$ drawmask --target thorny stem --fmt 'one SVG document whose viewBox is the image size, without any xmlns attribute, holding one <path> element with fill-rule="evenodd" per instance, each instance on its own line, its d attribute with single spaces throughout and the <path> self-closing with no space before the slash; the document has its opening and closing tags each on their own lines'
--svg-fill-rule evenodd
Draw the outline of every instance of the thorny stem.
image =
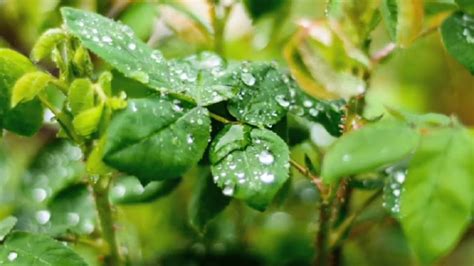
<svg viewBox="0 0 474 266">
<path fill-rule="evenodd" d="M 95 201 L 97 211 L 102 232 L 102 235 L 105 241 L 107 242 L 109 251 L 109 265 L 114 266 L 118 266 L 123 265 L 119 250 L 115 232 L 114 223 L 111 206 L 109 200 L 109 194 L 110 176 L 101 176 L 96 184 L 91 181 L 91 186 Z"/>
</svg>

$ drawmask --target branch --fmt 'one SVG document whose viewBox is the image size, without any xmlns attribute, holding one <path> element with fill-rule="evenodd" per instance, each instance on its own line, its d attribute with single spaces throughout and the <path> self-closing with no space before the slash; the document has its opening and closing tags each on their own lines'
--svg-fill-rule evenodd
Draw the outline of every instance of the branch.
<svg viewBox="0 0 474 266">
<path fill-rule="evenodd" d="M 330 242 L 330 247 L 333 248 L 337 246 L 351 229 L 356 219 L 364 210 L 368 207 L 381 195 L 383 190 L 379 190 L 373 194 L 356 210 L 335 230 L 331 237 Z"/>
<path fill-rule="evenodd" d="M 327 190 L 322 181 L 318 176 L 312 174 L 310 170 L 307 168 L 301 165 L 292 159 L 289 160 L 290 164 L 303 175 L 311 179 L 311 180 L 317 187 L 320 192 L 320 193 L 324 194 Z"/>
</svg>

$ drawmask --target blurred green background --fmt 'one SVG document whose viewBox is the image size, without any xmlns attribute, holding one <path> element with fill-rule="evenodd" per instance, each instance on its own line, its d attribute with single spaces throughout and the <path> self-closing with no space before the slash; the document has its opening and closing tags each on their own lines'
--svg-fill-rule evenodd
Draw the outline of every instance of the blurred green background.
<svg viewBox="0 0 474 266">
<path fill-rule="evenodd" d="M 190 224 L 188 218 L 189 203 L 196 188 L 197 180 L 208 174 L 206 169 L 198 166 L 187 174 L 178 188 L 169 195 L 149 203 L 117 206 L 120 239 L 133 265 L 310 265 L 314 254 L 314 238 L 317 227 L 317 204 L 318 193 L 311 183 L 295 171 L 291 182 L 276 202 L 264 213 L 257 212 L 235 200 L 208 226 L 204 234 L 197 233 Z M 0 0 L 0 47 L 9 47 L 27 55 L 38 36 L 47 29 L 61 25 L 59 10 L 60 6 L 72 6 L 97 12 L 121 21 L 131 27 L 140 38 L 161 51 L 168 57 L 183 57 L 198 51 L 212 49 L 212 43 L 199 25 L 210 25 L 206 0 L 161 1 L 93 0 Z M 434 32 L 406 49 L 397 51 L 384 63 L 375 70 L 367 97 L 366 117 L 375 117 L 385 113 L 385 105 L 413 112 L 437 112 L 456 115 L 465 125 L 474 126 L 474 77 L 445 52 L 438 32 Z M 52 197 L 66 184 L 76 183 L 85 175 L 77 150 L 67 143 L 55 138 L 56 126 L 50 122 L 33 139 L 6 134 L 1 141 L 0 160 L 0 218 L 13 214 L 20 217 L 19 229 L 46 231 L 50 230 L 33 219 L 45 206 L 45 198 Z M 267 13 L 254 9 L 253 18 L 240 2 L 231 11 L 225 31 L 225 54 L 228 59 L 251 60 L 274 60 L 285 65 L 283 50 L 292 35 L 303 21 L 315 21 L 324 19 L 326 0 L 262 0 L 260 5 L 276 7 Z M 360 217 L 343 250 L 344 265 L 418 265 L 405 240 L 399 225 L 383 207 L 383 198 Z M 474 265 L 474 230 L 471 228 L 454 252 L 439 262 L 439 265 Z M 311 138 L 292 148 L 296 159 L 302 162 L 304 153 L 313 154 L 315 162 L 318 156 Z M 389 42 L 389 36 L 381 22 L 372 35 L 373 51 L 379 49 Z M 80 244 L 75 247 L 93 265 L 100 265 L 92 248 Z M 115 76 L 114 86 L 126 87 L 131 92 L 137 85 Z M 355 200 L 350 204 L 357 205 L 367 194 L 363 191 L 356 191 Z M 96 225 L 92 221 L 82 229 L 88 232 L 94 232 Z M 96 60 L 99 69 L 108 67 Z M 48 64 L 43 64 L 44 69 L 52 69 Z"/>
</svg>

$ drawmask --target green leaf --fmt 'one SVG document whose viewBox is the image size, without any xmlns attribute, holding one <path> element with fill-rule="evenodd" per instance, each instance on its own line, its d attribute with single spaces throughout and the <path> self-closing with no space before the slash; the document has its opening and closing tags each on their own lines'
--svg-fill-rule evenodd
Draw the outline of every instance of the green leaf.
<svg viewBox="0 0 474 266">
<path fill-rule="evenodd" d="M 471 0 L 455 0 L 458 5 L 461 9 L 462 10 L 467 13 L 471 15 L 474 15 L 474 2 Z"/>
<path fill-rule="evenodd" d="M 408 173 L 401 197 L 401 223 L 409 242 L 420 259 L 425 263 L 430 264 L 440 257 L 448 253 L 460 239 L 470 222 L 472 199 L 472 190 L 474 183 L 474 143 L 464 128 L 445 128 L 428 132 L 424 137 L 409 166 Z"/>
<path fill-rule="evenodd" d="M 57 265 L 80 266 L 87 266 L 84 260 L 70 248 L 59 242 L 44 235 L 28 233 L 26 232 L 15 232 L 10 235 L 2 246 L 0 246 L 0 264 L 5 265 L 20 266 L 25 265 L 46 266 Z"/>
<path fill-rule="evenodd" d="M 45 90 L 49 83 L 53 79 L 50 75 L 40 71 L 35 72 L 27 73 L 17 80 L 12 90 L 11 105 L 13 108 L 21 102 L 25 102 L 33 100 L 36 96 Z"/>
<path fill-rule="evenodd" d="M 12 109 L 9 110 L 4 116 L 3 127 L 8 130 L 15 133 L 26 136 L 31 136 L 35 134 L 41 127 L 43 123 L 43 107 L 38 99 L 34 99 L 34 100 L 19 104 Z"/>
<path fill-rule="evenodd" d="M 84 136 L 88 136 L 97 131 L 100 123 L 104 107 L 104 104 L 99 105 L 83 111 L 76 115 L 73 120 L 73 126 L 75 130 L 79 135 Z"/>
<path fill-rule="evenodd" d="M 288 0 L 244 0 L 243 2 L 248 12 L 253 19 L 256 20 L 260 19 L 261 17 L 265 15 L 276 11 L 285 6 L 285 4 L 290 3 Z"/>
<path fill-rule="evenodd" d="M 452 119 L 445 115 L 434 113 L 418 114 L 414 114 L 407 112 L 391 108 L 387 108 L 390 114 L 399 120 L 407 122 L 413 124 L 417 126 L 447 126 L 452 123 Z"/>
<path fill-rule="evenodd" d="M 278 122 L 281 118 L 285 116 L 290 103 L 288 87 L 284 80 L 280 70 L 271 64 L 265 63 L 243 63 L 238 69 L 235 79 L 240 79 L 240 83 L 241 89 L 238 95 L 230 100 L 228 104 L 228 109 L 231 114 L 239 120 L 252 125 L 261 126 L 270 126 Z"/>
<path fill-rule="evenodd" d="M 202 52 L 180 60 L 170 62 L 171 75 L 177 77 L 172 80 L 171 87 L 192 97 L 198 105 L 205 106 L 226 100 L 235 96 L 238 92 L 238 87 L 239 83 L 235 81 L 232 66 L 228 66 L 224 59 L 214 53 L 208 52 Z"/>
<path fill-rule="evenodd" d="M 106 136 L 102 136 L 91 152 L 87 161 L 86 168 L 88 173 L 92 175 L 104 175 L 109 173 L 113 171 L 113 169 L 108 166 L 103 162 L 103 158 L 106 139 Z"/>
<path fill-rule="evenodd" d="M 474 17 L 460 12 L 457 12 L 452 15 L 443 22 L 441 29 L 442 38 L 447 51 L 459 62 L 463 65 L 474 75 Z"/>
<path fill-rule="evenodd" d="M 198 231 L 203 232 L 207 224 L 215 217 L 221 212 L 225 209 L 230 202 L 230 198 L 223 195 L 221 189 L 214 184 L 212 176 L 206 175 L 202 175 L 200 178 L 199 183 L 193 195 L 189 209 L 190 224 Z"/>
<path fill-rule="evenodd" d="M 130 176 L 125 176 L 117 179 L 113 186 L 111 190 L 110 197 L 111 202 L 118 204 L 127 204 L 144 203 L 153 201 L 162 197 L 166 196 L 176 189 L 181 182 L 181 178 L 173 178 L 161 181 L 153 181 L 144 186 L 140 182 L 136 177 Z"/>
<path fill-rule="evenodd" d="M 54 235 L 59 235 L 70 232 L 78 234 L 89 234 L 93 232 L 96 227 L 96 213 L 94 200 L 86 185 L 82 184 L 77 184 L 64 189 L 55 196 L 48 205 L 51 216 L 50 223 L 50 228 L 48 232 Z"/>
<path fill-rule="evenodd" d="M 72 114 L 76 115 L 77 114 L 85 110 L 92 108 L 94 105 L 94 91 L 92 87 L 92 84 L 89 79 L 75 79 L 71 84 L 69 88 L 68 95 L 68 101 Z"/>
<path fill-rule="evenodd" d="M 289 151 L 285 142 L 274 133 L 268 130 L 239 125 L 234 125 L 225 127 L 212 142 L 210 152 L 211 168 L 215 183 L 224 190 L 222 194 L 243 200 L 250 206 L 259 210 L 263 210 L 270 204 L 277 193 L 289 177 Z"/>
<path fill-rule="evenodd" d="M 326 101 L 319 100 L 306 94 L 296 83 L 296 82 L 288 76 L 290 91 L 290 103 L 289 112 L 294 115 L 302 117 L 313 122 L 320 123 L 333 136 L 341 136 L 341 130 L 342 118 L 344 114 L 344 110 L 343 107 L 346 101 L 342 100 Z"/>
<path fill-rule="evenodd" d="M 38 62 L 43 59 L 50 55 L 55 47 L 61 42 L 66 39 L 67 35 L 62 28 L 54 28 L 46 31 L 42 34 L 36 42 L 31 52 L 31 57 L 33 61 Z"/>
<path fill-rule="evenodd" d="M 324 157 L 321 174 L 325 183 L 334 183 L 338 182 L 340 178 L 375 170 L 381 167 L 386 166 L 405 158 L 413 152 L 419 141 L 419 137 L 417 133 L 404 123 L 396 121 L 381 121 L 365 126 L 360 129 L 344 135 L 332 145 Z"/>
<path fill-rule="evenodd" d="M 82 44 L 103 59 L 112 66 L 130 78 L 135 79 L 154 88 L 166 88 L 172 90 L 168 86 L 172 77 L 167 64 L 160 52 L 154 51 L 144 43 L 137 38 L 129 27 L 123 24 L 114 21 L 97 14 L 81 10 L 66 7 L 61 9 L 62 16 L 69 31 L 81 40 Z"/>
<path fill-rule="evenodd" d="M 422 30 L 424 14 L 424 6 L 422 0 L 383 0 L 381 7 L 381 12 L 387 26 L 389 32 L 393 40 L 394 40 L 402 47 L 406 47 L 417 38 L 421 31 Z"/>
<path fill-rule="evenodd" d="M 207 109 L 189 104 L 176 99 L 154 97 L 150 98 L 130 100 L 126 109 L 118 113 L 112 120 L 109 127 L 104 152 L 104 162 L 113 167 L 126 173 L 137 176 L 143 183 L 180 176 L 200 160 L 207 145 L 210 134 L 210 120 Z"/>
<path fill-rule="evenodd" d="M 10 232 L 16 224 L 17 222 L 17 218 L 13 216 L 10 216 L 0 221 L 0 242 L 4 240 L 4 239 Z"/>
<path fill-rule="evenodd" d="M 47 202 L 63 189 L 81 181 L 85 175 L 85 168 L 82 161 L 82 151 L 77 147 L 73 146 L 70 142 L 63 140 L 57 140 L 49 143 L 47 147 L 41 151 L 33 162 L 28 172 L 24 174 L 22 178 L 23 184 L 22 188 L 25 193 L 24 197 L 29 199 L 29 206 L 35 203 L 40 204 Z"/>
<path fill-rule="evenodd" d="M 32 135 L 38 131 L 43 121 L 43 113 L 41 104 L 37 101 L 33 101 L 23 104 L 18 105 L 12 110 L 10 106 L 11 98 L 11 91 L 16 81 L 26 73 L 35 71 L 34 65 L 24 56 L 10 49 L 0 49 L 0 125 L 6 129 L 19 134 L 28 136 Z"/>
<path fill-rule="evenodd" d="M 396 40 L 397 30 L 397 23 L 398 15 L 397 0 L 382 0 L 381 7 L 381 13 L 385 23 L 388 31 L 392 40 Z"/>
</svg>

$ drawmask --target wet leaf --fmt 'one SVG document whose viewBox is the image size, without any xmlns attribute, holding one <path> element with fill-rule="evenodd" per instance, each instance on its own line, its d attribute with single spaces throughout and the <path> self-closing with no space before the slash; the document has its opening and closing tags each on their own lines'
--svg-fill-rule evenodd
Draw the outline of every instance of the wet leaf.
<svg viewBox="0 0 474 266">
<path fill-rule="evenodd" d="M 467 13 L 474 16 L 474 2 L 471 0 L 455 0 L 455 1 L 462 10 Z"/>
<path fill-rule="evenodd" d="M 60 235 L 71 232 L 78 234 L 90 234 L 96 229 L 96 213 L 94 200 L 86 185 L 82 184 L 78 184 L 67 188 L 58 193 L 51 201 L 48 205 L 48 208 L 50 212 L 50 222 L 51 226 L 47 233 L 54 235 Z"/>
<path fill-rule="evenodd" d="M 104 153 L 104 161 L 109 165 L 121 171 L 138 177 L 142 183 L 176 177 L 181 175 L 200 160 L 208 143 L 210 127 L 210 120 L 206 109 L 189 104 L 176 99 L 152 97 L 152 98 L 130 100 L 126 109 L 117 113 L 112 120 L 108 129 Z"/>
<path fill-rule="evenodd" d="M 168 66 L 162 55 L 158 51 L 154 51 L 136 37 L 132 30 L 127 26 L 104 17 L 100 15 L 89 12 L 71 8 L 62 8 L 61 10 L 66 26 L 71 33 L 80 39 L 83 45 L 99 56 L 112 66 L 130 78 L 137 80 L 154 88 L 165 88 L 171 90 L 175 89 L 167 86 L 171 84 L 170 79 L 173 78 L 170 74 Z"/>
<path fill-rule="evenodd" d="M 362 128 L 344 135 L 335 142 L 330 148 L 324 158 L 322 166 L 322 177 L 325 183 L 334 183 L 338 182 L 340 178 L 375 170 L 403 159 L 410 155 L 418 145 L 419 137 L 415 131 L 402 122 L 392 121 L 381 121 L 365 126 Z"/>
<path fill-rule="evenodd" d="M 44 235 L 22 232 L 15 232 L 10 234 L 4 244 L 0 246 L 0 264 L 5 265 L 20 266 L 27 265 L 44 266 L 57 265 L 80 266 L 87 266 L 84 260 L 70 248 L 59 242 Z"/>
<path fill-rule="evenodd" d="M 258 210 L 263 210 L 270 204 L 277 193 L 283 186 L 289 176 L 289 151 L 285 142 L 273 132 L 265 129 L 251 128 L 247 126 L 236 125 L 225 127 L 213 141 L 210 150 L 211 168 L 214 181 L 222 190 L 224 195 L 233 197 L 242 200 L 252 207 Z"/>
<path fill-rule="evenodd" d="M 160 198 L 166 196 L 176 189 L 180 183 L 182 179 L 180 178 L 171 178 L 166 180 L 160 181 L 153 181 L 144 186 L 140 182 L 136 177 L 130 176 L 125 176 L 117 179 L 111 188 L 110 197 L 111 202 L 118 204 L 131 204 L 151 202 Z"/>
<path fill-rule="evenodd" d="M 13 216 L 9 216 L 4 219 L 0 221 L 0 242 L 4 240 L 5 238 L 10 232 L 16 224 L 17 222 L 17 218 Z"/>
<path fill-rule="evenodd" d="M 460 12 L 455 13 L 445 20 L 441 27 L 442 38 L 445 46 L 450 55 L 452 56 L 465 67 L 474 75 L 474 17 Z"/>
<path fill-rule="evenodd" d="M 419 147 L 410 163 L 401 198 L 401 223 L 408 241 L 422 262 L 430 264 L 440 257 L 448 253 L 457 243 L 470 222 L 474 168 L 474 143 L 464 128 L 445 128 L 428 132 L 423 138 Z"/>
<path fill-rule="evenodd" d="M 21 104 L 12 109 L 10 105 L 11 101 L 11 92 L 15 83 L 20 77 L 29 72 L 35 71 L 35 68 L 31 62 L 24 56 L 10 49 L 0 49 L 0 125 L 4 128 L 18 134 L 30 136 L 38 131 L 43 121 L 43 110 L 41 104 L 36 100 Z"/>
<path fill-rule="evenodd" d="M 193 227 L 200 232 L 204 231 L 207 224 L 221 212 L 225 209 L 230 202 L 230 198 L 224 195 L 221 190 L 213 181 L 212 176 L 208 175 L 204 175 L 200 177 L 199 183 L 193 195 L 189 209 L 190 222 Z"/>
<path fill-rule="evenodd" d="M 270 126 L 276 123 L 286 115 L 289 105 L 289 93 L 287 84 L 284 81 L 280 70 L 271 64 L 265 63 L 243 63 L 238 70 L 236 78 L 240 79 L 239 83 L 241 87 L 239 94 L 228 102 L 228 109 L 231 114 L 239 120 L 252 125 L 261 126 Z"/>
</svg>

